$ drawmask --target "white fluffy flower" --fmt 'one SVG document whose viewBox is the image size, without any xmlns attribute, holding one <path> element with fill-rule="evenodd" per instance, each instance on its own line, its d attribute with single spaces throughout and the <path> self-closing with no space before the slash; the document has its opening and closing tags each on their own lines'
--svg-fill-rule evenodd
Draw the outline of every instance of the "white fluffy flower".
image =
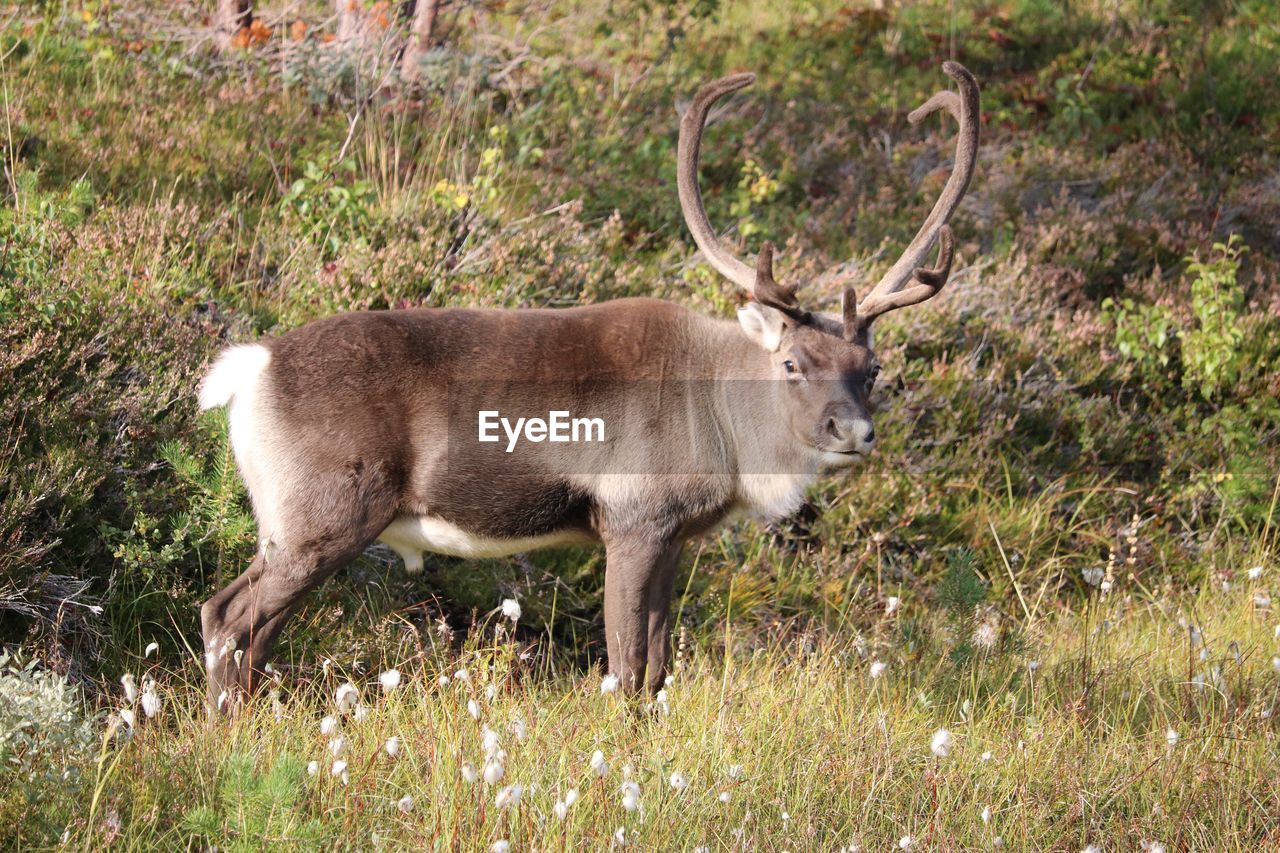
<svg viewBox="0 0 1280 853">
<path fill-rule="evenodd" d="M 728 804 L 731 800 L 731 792 L 726 790 L 721 792 L 718 797 L 718 799 L 721 803 Z"/>
<path fill-rule="evenodd" d="M 501 606 L 501 610 L 504 617 L 514 622 L 520 619 L 522 612 L 521 606 L 517 600 L 510 598 L 502 600 Z"/>
<path fill-rule="evenodd" d="M 344 738 L 339 736 L 333 738 L 329 741 L 328 748 L 332 755 L 336 757 L 342 755 L 346 749 L 346 742 Z"/>
<path fill-rule="evenodd" d="M 504 839 L 499 840 L 494 842 L 490 849 L 492 853 L 509 853 L 510 845 L 508 841 Z"/>
<path fill-rule="evenodd" d="M 307 771 L 308 775 L 313 776 L 317 775 L 319 768 L 319 762 L 314 760 L 313 760 L 308 763 L 307 767 Z"/>
<path fill-rule="evenodd" d="M 944 728 L 936 731 L 933 735 L 930 748 L 934 755 L 940 758 L 946 758 L 954 745 L 954 740 L 952 734 Z"/>
<path fill-rule="evenodd" d="M 333 762 L 331 766 L 331 775 L 336 776 L 340 776 L 347 771 L 348 763 L 344 760 L 339 759 Z"/>
<path fill-rule="evenodd" d="M 609 674 L 602 678 L 600 689 L 601 694 L 610 694 L 616 692 L 620 682 L 618 676 L 613 674 Z"/>
<path fill-rule="evenodd" d="M 161 699 L 157 692 L 154 680 L 148 679 L 141 694 L 141 706 L 147 718 L 153 718 L 159 713 L 161 706 Z"/>
<path fill-rule="evenodd" d="M 120 681 L 125 691 L 126 702 L 131 705 L 137 701 L 138 695 L 138 690 L 133 674 L 126 673 L 121 677 Z"/>
<path fill-rule="evenodd" d="M 480 717 L 480 709 L 478 704 L 474 698 L 470 698 L 467 703 L 467 710 L 469 715 L 474 719 L 478 720 Z"/>
<path fill-rule="evenodd" d="M 337 718 L 332 715 L 327 715 L 320 721 L 320 732 L 323 736 L 327 737 L 331 736 L 337 732 L 339 724 Z"/>
<path fill-rule="evenodd" d="M 1260 591 L 1254 594 L 1253 601 L 1256 608 L 1263 609 L 1270 607 L 1271 603 L 1271 598 L 1269 594 L 1265 592 Z"/>
<path fill-rule="evenodd" d="M 479 778 L 479 774 L 474 765 L 469 762 L 466 762 L 461 765 L 460 771 L 463 778 L 467 783 L 475 783 Z"/>
<path fill-rule="evenodd" d="M 338 688 L 335 694 L 335 704 L 339 713 L 344 714 L 348 713 L 354 709 L 358 703 L 359 695 L 358 689 L 350 682 L 346 682 Z"/>
<path fill-rule="evenodd" d="M 159 648 L 159 643 L 153 641 L 147 645 L 144 651 L 144 658 L 148 658 L 154 652 L 158 652 Z"/>
<path fill-rule="evenodd" d="M 900 598 L 896 596 L 889 596 L 885 602 L 885 615 L 891 615 L 896 612 L 900 605 Z"/>
<path fill-rule="evenodd" d="M 555 803 L 553 807 L 553 815 L 559 820 L 564 820 L 567 816 L 569 808 L 568 804 L 565 801 L 561 800 Z"/>
<path fill-rule="evenodd" d="M 464 668 L 457 670 L 454 674 L 454 679 L 465 682 L 470 681 L 470 671 Z"/>
<path fill-rule="evenodd" d="M 873 661 L 869 669 L 870 678 L 875 679 L 880 678 L 887 669 L 887 664 L 880 661 Z"/>
<path fill-rule="evenodd" d="M 981 819 L 984 825 L 989 824 L 992 816 L 991 810 L 989 806 L 984 806 L 981 813 Z"/>
<path fill-rule="evenodd" d="M 401 674 L 398 670 L 393 668 L 385 671 L 380 674 L 379 679 L 380 684 L 385 692 L 391 692 L 401 684 Z"/>
<path fill-rule="evenodd" d="M 441 675 L 437 682 L 439 687 L 443 688 L 449 685 L 451 681 L 450 677 L 446 675 Z"/>
<path fill-rule="evenodd" d="M 353 713 L 353 720 L 356 722 L 362 722 L 368 718 L 371 713 L 371 709 L 367 706 L 363 704 L 357 704 Z"/>
<path fill-rule="evenodd" d="M 1256 580 L 1260 578 L 1263 572 L 1263 566 L 1257 565 L 1249 569 L 1247 573 L 1250 580 Z"/>
<path fill-rule="evenodd" d="M 571 807 L 576 803 L 579 797 L 579 791 L 575 788 L 571 788 L 566 793 L 564 799 L 565 805 Z"/>
<path fill-rule="evenodd" d="M 397 801 L 397 808 L 401 813 L 406 814 L 410 813 L 413 809 L 414 803 L 413 797 L 407 794 Z"/>
<path fill-rule="evenodd" d="M 738 764 L 728 766 L 727 772 L 728 778 L 732 780 L 736 780 L 742 777 L 743 773 L 743 765 Z"/>
<path fill-rule="evenodd" d="M 497 784 L 503 778 L 504 772 L 504 768 L 502 762 L 494 758 L 485 763 L 483 771 L 483 777 L 486 784 L 493 785 Z"/>
<path fill-rule="evenodd" d="M 678 771 L 676 771 L 671 774 L 669 781 L 672 788 L 678 792 L 686 789 L 689 783 L 686 777 Z"/>
<path fill-rule="evenodd" d="M 914 839 L 909 835 L 905 835 L 899 840 L 898 845 L 899 849 L 906 851 L 912 849 L 914 845 Z"/>
<path fill-rule="evenodd" d="M 502 788 L 495 797 L 495 806 L 500 809 L 518 806 L 520 802 L 523 792 L 523 787 L 517 784 Z"/>
<path fill-rule="evenodd" d="M 1167 731 L 1165 737 L 1168 744 L 1171 747 L 1175 746 L 1179 739 L 1179 733 L 1171 727 Z"/>
<path fill-rule="evenodd" d="M 388 756 L 394 758 L 399 754 L 401 747 L 401 739 L 397 736 L 390 736 L 385 743 L 384 748 Z"/>
<path fill-rule="evenodd" d="M 590 767 L 599 777 L 603 777 L 607 772 L 608 766 L 603 753 L 601 750 L 595 750 L 590 759 Z"/>
</svg>

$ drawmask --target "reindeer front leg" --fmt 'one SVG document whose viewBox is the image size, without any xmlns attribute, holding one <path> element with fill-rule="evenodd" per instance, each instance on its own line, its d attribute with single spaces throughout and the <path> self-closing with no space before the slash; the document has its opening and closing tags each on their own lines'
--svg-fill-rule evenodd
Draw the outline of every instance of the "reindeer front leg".
<svg viewBox="0 0 1280 853">
<path fill-rule="evenodd" d="M 673 574 L 681 543 L 652 530 L 629 528 L 624 531 L 607 533 L 604 538 L 607 551 L 604 612 L 610 673 L 618 677 L 625 691 L 630 694 L 636 693 L 646 681 L 646 669 L 651 657 L 652 626 L 663 633 L 658 649 L 665 660 L 666 648 L 666 616 L 654 619 L 655 607 L 666 613 L 669 609 L 671 585 L 666 575 Z"/>
</svg>

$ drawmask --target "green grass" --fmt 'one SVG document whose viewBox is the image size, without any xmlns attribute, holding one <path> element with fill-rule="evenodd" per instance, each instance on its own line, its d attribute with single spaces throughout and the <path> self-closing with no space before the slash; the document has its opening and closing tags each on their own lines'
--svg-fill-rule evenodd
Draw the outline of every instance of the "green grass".
<svg viewBox="0 0 1280 853">
<path fill-rule="evenodd" d="M 1273 666 L 1275 613 L 1254 607 L 1253 593 L 1273 580 L 1263 580 L 1185 598 L 1153 600 L 1122 581 L 1104 598 L 1093 592 L 1079 607 L 1025 624 L 995 616 L 987 646 L 957 655 L 966 639 L 952 622 L 929 619 L 930 648 L 910 649 L 903 613 L 882 616 L 853 641 L 816 634 L 746 645 L 730 658 L 704 649 L 686 650 L 665 693 L 665 705 L 636 706 L 599 690 L 599 674 L 556 673 L 518 659 L 525 646 L 491 625 L 455 656 L 402 624 L 385 659 L 307 668 L 229 724 L 207 725 L 195 665 L 173 672 L 152 666 L 164 699 L 162 712 L 128 738 L 114 724 L 79 796 L 43 805 L 23 823 L 37 837 L 39 821 L 68 822 L 72 846 L 174 849 L 201 837 L 226 849 L 287 848 L 295 842 L 342 848 L 439 846 L 483 849 L 503 838 L 519 849 L 608 847 L 616 830 L 641 849 L 750 848 L 831 850 L 854 843 L 885 850 L 908 834 L 926 849 L 986 849 L 999 837 L 1008 849 L 1136 849 L 1141 841 L 1162 841 L 1170 849 L 1247 849 L 1276 836 L 1277 754 L 1272 716 L 1280 703 L 1280 675 Z M 500 782 L 466 782 L 461 766 L 485 767 L 484 727 L 492 728 L 505 755 Z M 338 715 L 348 779 L 332 775 L 334 758 L 319 725 L 327 714 Z M 369 715 L 337 714 L 333 696 L 350 677 Z M 383 665 L 402 672 L 401 685 L 387 694 L 374 678 Z M 640 786 L 639 811 L 624 808 L 622 786 L 628 778 Z M 930 752 L 936 731 L 945 727 L 955 743 L 945 757 Z M 512 784 L 523 787 L 519 806 L 497 807 L 498 792 Z M 580 794 L 563 821 L 552 810 L 571 788 Z M 609 769 L 601 778 L 589 766 L 593 751 L 602 751 Z M 739 647 L 730 619 L 723 625 L 723 644 Z M 402 740 L 395 759 L 384 751 L 392 735 Z M 889 664 L 877 678 L 869 673 L 874 660 Z M 689 782 L 682 791 L 670 784 L 676 772 Z M 1194 643 L 1186 624 L 1197 625 L 1202 641 Z M 411 812 L 396 806 L 409 795 Z"/>
<path fill-rule="evenodd" d="M 310 26 L 305 42 L 290 41 L 285 17 L 267 45 L 219 59 L 202 47 L 204 6 L 139 2 L 25 5 L 0 31 L 0 640 L 75 684 L 104 743 L 59 784 L 0 769 L 0 813 L 21 846 L 188 848 L 413 845 L 480 849 L 505 836 L 515 848 L 606 847 L 620 825 L 639 847 L 888 848 L 908 833 L 932 849 L 1011 848 L 1265 848 L 1276 843 L 1276 613 L 1253 599 L 1276 591 L 1280 409 L 1276 166 L 1280 19 L 1267 2 L 910 3 L 879 11 L 833 0 L 728 3 L 708 17 L 699 3 L 475 3 L 448 28 L 421 92 L 370 96 L 376 81 L 321 41 L 327 2 L 289 7 Z M 852 284 L 875 279 L 911 236 L 944 181 L 951 130 L 937 119 L 911 129 L 904 115 L 941 85 L 943 59 L 962 60 L 983 85 L 983 157 L 956 219 L 957 275 L 936 300 L 878 323 L 877 458 L 814 488 L 802 513 L 771 528 L 740 520 L 688 547 L 677 585 L 681 666 L 663 716 L 600 695 L 602 554 L 585 548 L 474 562 L 437 558 L 412 579 L 375 549 L 317 591 L 284 635 L 280 715 L 267 697 L 225 728 L 205 726 L 196 660 L 198 603 L 247 564 L 254 532 L 218 414 L 196 416 L 193 389 L 217 349 L 342 311 L 415 306 L 561 306 L 645 294 L 731 317 L 737 294 L 695 258 L 674 193 L 676 110 L 708 78 L 750 68 L 759 78 L 707 133 L 702 177 L 710 218 L 748 253 L 776 241 L 780 280 L 799 282 L 806 306 L 833 307 L 844 283 L 822 273 L 847 260 Z M 479 725 L 462 706 L 472 690 L 509 754 L 505 783 L 533 786 L 517 810 L 494 809 L 494 789 L 460 782 L 459 761 L 481 762 Z M 346 676 L 360 682 L 371 716 L 346 722 L 350 784 L 304 772 L 326 749 L 317 727 Z M 121 673 L 156 676 L 165 711 L 127 740 L 106 721 L 121 709 Z M 525 610 L 514 644 L 485 615 L 508 596 Z M 384 700 L 368 682 L 389 664 L 405 672 L 405 686 Z M 641 784 L 642 816 L 621 808 L 622 766 Z M 583 794 L 564 823 L 548 815 L 571 785 Z M 1104 601 L 1085 577 L 1110 565 L 1115 586 Z M 928 751 L 941 726 L 957 739 L 945 760 Z M 594 782 L 585 762 L 598 747 L 612 769 Z M 473 686 L 435 682 L 463 665 L 476 674 Z M 391 733 L 405 739 L 397 762 L 376 754 Z M 1189 645 L 1188 624 L 1204 631 L 1207 659 Z M 529 724 L 523 744 L 506 729 L 516 713 Z M 680 795 L 664 783 L 677 770 L 691 781 Z"/>
</svg>

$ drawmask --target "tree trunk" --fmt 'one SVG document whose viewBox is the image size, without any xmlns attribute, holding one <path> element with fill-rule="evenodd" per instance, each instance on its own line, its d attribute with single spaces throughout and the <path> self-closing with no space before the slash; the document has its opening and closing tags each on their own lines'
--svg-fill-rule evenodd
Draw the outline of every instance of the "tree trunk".
<svg viewBox="0 0 1280 853">
<path fill-rule="evenodd" d="M 215 23 L 216 30 L 215 37 L 215 43 L 219 50 L 226 50 L 232 45 L 232 41 L 239 32 L 251 24 L 253 9 L 252 0 L 218 0 L 217 12 Z"/>
<path fill-rule="evenodd" d="M 358 0 L 333 0 L 334 11 L 337 19 L 336 26 L 336 40 L 340 43 L 347 42 L 358 37 L 361 25 L 359 4 Z"/>
<path fill-rule="evenodd" d="M 432 37 L 440 0 L 417 0 L 409 40 L 402 58 L 401 71 L 401 80 L 410 83 L 415 82 L 420 76 L 420 61 L 423 54 L 430 49 Z"/>
</svg>

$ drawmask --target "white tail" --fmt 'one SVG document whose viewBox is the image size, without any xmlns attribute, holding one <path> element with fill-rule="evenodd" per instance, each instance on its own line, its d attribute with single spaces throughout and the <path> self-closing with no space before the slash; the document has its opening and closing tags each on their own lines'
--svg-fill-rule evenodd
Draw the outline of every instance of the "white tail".
<svg viewBox="0 0 1280 853">
<path fill-rule="evenodd" d="M 254 344 L 231 347 L 220 355 L 201 385 L 199 392 L 199 406 L 202 411 L 228 405 L 238 392 L 255 386 L 260 376 L 270 362 L 270 352 L 263 346 Z"/>
</svg>

